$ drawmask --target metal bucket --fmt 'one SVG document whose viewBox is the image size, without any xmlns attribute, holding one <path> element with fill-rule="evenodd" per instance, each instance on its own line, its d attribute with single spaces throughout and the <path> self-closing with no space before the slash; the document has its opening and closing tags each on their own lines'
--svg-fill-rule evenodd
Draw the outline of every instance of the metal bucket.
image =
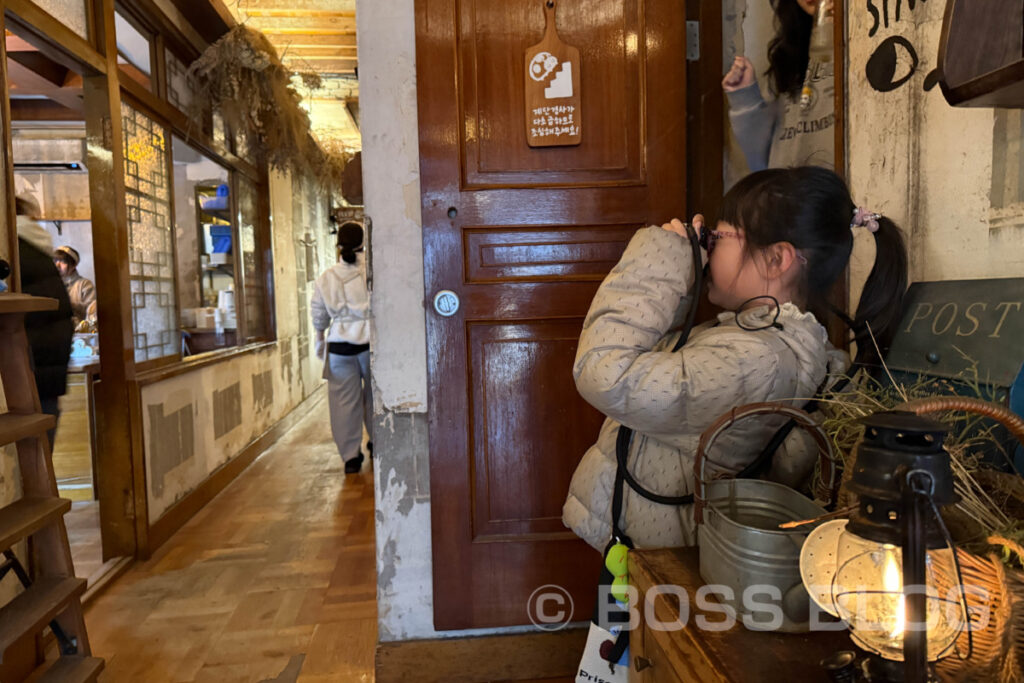
<svg viewBox="0 0 1024 683">
<path fill-rule="evenodd" d="M 779 523 L 814 518 L 825 514 L 825 510 L 797 492 L 783 485 L 768 481 L 731 479 L 714 481 L 707 485 L 707 502 L 703 523 L 698 529 L 700 575 L 707 584 L 727 587 L 728 593 L 716 595 L 720 601 L 732 605 L 738 618 L 748 629 L 788 632 L 807 632 L 809 625 L 809 596 L 802 583 L 799 566 L 800 550 L 805 539 L 815 526 L 811 524 L 791 530 L 779 530 Z"/>
<path fill-rule="evenodd" d="M 834 458 L 830 441 L 812 417 L 797 409 L 762 403 L 737 408 L 722 416 L 702 434 L 695 462 L 696 486 L 694 512 L 697 530 L 701 578 L 708 584 L 720 587 L 716 598 L 734 609 L 737 617 L 747 629 L 797 633 L 809 631 L 810 598 L 801 580 L 799 558 L 804 540 L 816 525 L 811 524 L 788 530 L 778 529 L 783 522 L 817 518 L 827 513 L 823 508 L 789 487 L 773 482 L 749 479 L 731 479 L 705 480 L 706 454 L 715 438 L 738 420 L 755 415 L 781 414 L 792 418 L 797 426 L 809 432 L 819 447 L 820 465 L 819 497 L 824 500 L 834 499 L 835 477 Z"/>
</svg>

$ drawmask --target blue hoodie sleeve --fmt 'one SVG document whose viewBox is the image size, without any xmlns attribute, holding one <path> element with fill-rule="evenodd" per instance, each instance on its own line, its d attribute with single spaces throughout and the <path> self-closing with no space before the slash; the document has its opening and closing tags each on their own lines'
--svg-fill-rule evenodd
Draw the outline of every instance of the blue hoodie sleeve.
<svg viewBox="0 0 1024 683">
<path fill-rule="evenodd" d="M 742 89 L 727 93 L 729 104 L 729 116 L 734 134 L 745 156 L 751 173 L 768 167 L 771 145 L 777 118 L 777 109 L 762 98 L 758 84 L 756 82 Z"/>
</svg>

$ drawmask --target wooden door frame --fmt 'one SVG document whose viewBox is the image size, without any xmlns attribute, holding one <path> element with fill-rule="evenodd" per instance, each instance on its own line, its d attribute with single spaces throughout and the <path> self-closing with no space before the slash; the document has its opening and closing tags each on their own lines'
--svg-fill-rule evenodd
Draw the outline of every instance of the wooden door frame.
<svg viewBox="0 0 1024 683">
<path fill-rule="evenodd" d="M 145 482 L 135 429 L 141 432 L 141 417 L 131 400 L 129 380 L 135 373 L 128 274 L 127 212 L 124 200 L 123 149 L 116 43 L 114 31 L 113 0 L 94 0 L 87 4 L 90 40 L 83 38 L 28 0 L 5 0 L 5 19 L 29 35 L 47 55 L 82 74 L 87 139 L 93 142 L 87 148 L 93 244 L 108 246 L 95 249 L 97 304 L 102 324 L 99 328 L 101 380 L 96 388 L 96 484 L 98 492 L 104 558 L 137 555 L 139 522 L 146 519 L 137 515 L 140 491 L 145 504 Z M 3 90 L 5 111 L 10 111 L 5 80 Z M 13 163 L 8 159 L 9 175 L 13 194 Z"/>
</svg>

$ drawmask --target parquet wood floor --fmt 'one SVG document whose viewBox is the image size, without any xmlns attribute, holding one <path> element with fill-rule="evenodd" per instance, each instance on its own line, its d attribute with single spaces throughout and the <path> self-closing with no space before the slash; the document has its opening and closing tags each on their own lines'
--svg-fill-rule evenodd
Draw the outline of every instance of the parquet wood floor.
<svg viewBox="0 0 1024 683">
<path fill-rule="evenodd" d="M 66 394 L 60 398 L 60 407 L 61 413 L 55 438 L 52 456 L 60 496 L 75 501 L 89 501 L 94 499 L 90 431 L 86 391 L 83 374 L 69 373 Z"/>
<path fill-rule="evenodd" d="M 99 510 L 99 501 L 78 501 L 72 503 L 72 508 L 64 517 L 76 576 L 87 579 L 94 576 L 103 565 Z"/>
<path fill-rule="evenodd" d="M 87 607 L 86 619 L 94 653 L 107 659 L 101 682 L 185 683 L 189 682 L 304 683 L 372 681 L 376 628 L 373 485 L 369 463 L 361 474 L 346 477 L 331 438 L 326 403 L 322 402 L 173 537 L 149 561 L 137 564 Z"/>
</svg>

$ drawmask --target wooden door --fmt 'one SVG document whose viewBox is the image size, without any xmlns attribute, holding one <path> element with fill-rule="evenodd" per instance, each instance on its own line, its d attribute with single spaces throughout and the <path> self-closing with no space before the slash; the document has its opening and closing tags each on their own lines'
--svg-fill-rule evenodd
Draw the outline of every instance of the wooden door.
<svg viewBox="0 0 1024 683">
<path fill-rule="evenodd" d="M 524 56 L 545 34 L 545 0 L 416 0 L 419 123 L 428 344 L 434 618 L 438 630 L 528 624 L 527 605 L 532 591 L 549 583 L 565 588 L 575 601 L 574 621 L 591 617 L 600 558 L 561 524 L 561 510 L 575 466 L 597 435 L 603 418 L 576 394 L 571 371 L 582 322 L 595 290 L 637 228 L 685 214 L 686 63 L 684 2 L 670 0 L 557 0 L 556 19 L 560 40 L 579 49 L 582 141 L 575 147 L 529 147 L 524 116 Z M 434 296 L 447 289 L 459 298 L 459 310 L 447 317 L 435 311 Z"/>
</svg>

